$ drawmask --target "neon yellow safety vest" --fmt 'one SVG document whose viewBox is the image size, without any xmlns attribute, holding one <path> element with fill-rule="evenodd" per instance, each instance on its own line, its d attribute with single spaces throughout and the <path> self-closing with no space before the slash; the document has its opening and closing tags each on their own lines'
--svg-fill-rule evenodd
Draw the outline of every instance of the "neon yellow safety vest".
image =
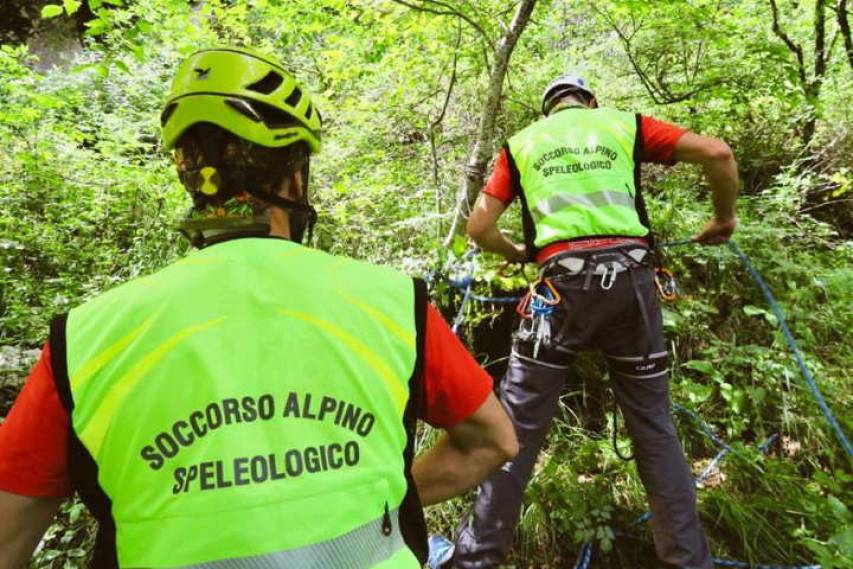
<svg viewBox="0 0 853 569">
<path fill-rule="evenodd" d="M 506 146 L 513 180 L 522 199 L 526 235 L 530 249 L 538 249 L 555 242 L 599 236 L 617 236 L 632 237 L 645 236 L 650 232 L 639 186 L 638 150 L 638 115 L 610 109 L 594 109 L 571 107 L 559 111 L 529 126 L 510 138 Z"/>
<path fill-rule="evenodd" d="M 410 476 L 426 299 L 424 284 L 389 269 L 336 257 L 279 238 L 239 238 L 200 250 L 154 274 L 124 284 L 75 309 L 52 324 L 51 341 L 59 395 L 70 412 L 75 448 L 72 478 L 108 533 L 114 529 L 117 563 L 123 567 L 241 567 L 418 568 L 425 551 L 425 526 Z M 98 555 L 109 565 L 111 536 L 101 536 Z"/>
</svg>

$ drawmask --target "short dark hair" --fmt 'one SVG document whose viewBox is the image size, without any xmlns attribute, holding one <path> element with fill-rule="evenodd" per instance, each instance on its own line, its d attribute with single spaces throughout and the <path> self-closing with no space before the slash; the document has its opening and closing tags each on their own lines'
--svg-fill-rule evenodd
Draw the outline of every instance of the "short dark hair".
<svg viewBox="0 0 853 569">
<path fill-rule="evenodd" d="M 261 190 L 276 193 L 285 178 L 300 170 L 306 175 L 309 159 L 309 146 L 302 141 L 283 147 L 267 147 L 253 143 L 211 123 L 196 123 L 180 136 L 175 147 L 175 162 L 182 182 L 191 194 L 198 210 L 207 206 L 222 207 L 231 200 L 246 195 L 250 184 Z M 219 190 L 211 196 L 200 191 L 201 181 L 200 170 L 207 166 L 217 168 L 220 184 Z"/>
</svg>

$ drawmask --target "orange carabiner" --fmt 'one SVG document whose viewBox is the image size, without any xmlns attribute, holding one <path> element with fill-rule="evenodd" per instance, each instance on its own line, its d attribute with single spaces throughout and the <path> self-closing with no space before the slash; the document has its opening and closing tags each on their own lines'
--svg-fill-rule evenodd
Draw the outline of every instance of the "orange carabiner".
<svg viewBox="0 0 853 569">
<path fill-rule="evenodd" d="M 530 284 L 530 290 L 529 294 L 541 302 L 549 306 L 557 306 L 561 301 L 561 296 L 549 278 L 544 278 L 540 277 L 538 280 Z M 543 285 L 544 285 L 552 295 L 550 299 L 546 296 L 538 292 L 538 288 Z"/>
<path fill-rule="evenodd" d="M 665 268 L 659 267 L 655 269 L 655 283 L 661 298 L 668 302 L 674 302 L 679 298 L 677 286 L 675 278 L 672 272 Z"/>
</svg>

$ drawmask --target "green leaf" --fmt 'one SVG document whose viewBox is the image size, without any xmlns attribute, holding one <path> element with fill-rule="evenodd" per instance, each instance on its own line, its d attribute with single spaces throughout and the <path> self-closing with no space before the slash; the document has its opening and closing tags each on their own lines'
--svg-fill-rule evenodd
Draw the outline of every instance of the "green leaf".
<svg viewBox="0 0 853 569">
<path fill-rule="evenodd" d="M 63 4 L 65 11 L 68 15 L 72 15 L 77 12 L 81 5 L 81 1 L 77 0 L 63 0 Z"/>
<path fill-rule="evenodd" d="M 759 315 L 763 315 L 767 314 L 767 310 L 753 305 L 748 305 L 743 307 L 743 312 L 748 315 L 751 316 Z"/>
<path fill-rule="evenodd" d="M 714 364 L 708 361 L 700 360 L 692 360 L 682 364 L 684 368 L 695 370 L 707 375 L 713 375 L 715 370 Z"/>
<path fill-rule="evenodd" d="M 41 11 L 41 17 L 44 19 L 48 19 L 56 17 L 63 13 L 63 7 L 55 4 L 48 4 L 43 7 Z"/>
<path fill-rule="evenodd" d="M 88 28 L 85 33 L 86 36 L 92 37 L 100 35 L 104 33 L 108 30 L 108 25 L 106 21 L 102 19 L 94 19 L 83 24 Z"/>
<path fill-rule="evenodd" d="M 466 238 L 460 235 L 455 235 L 451 247 L 453 253 L 457 256 L 462 256 L 468 248 L 468 243 Z"/>
<path fill-rule="evenodd" d="M 848 509 L 843 502 L 834 496 L 830 495 L 827 499 L 829 501 L 830 507 L 833 513 L 838 519 L 842 521 L 846 521 L 850 515 Z"/>
</svg>

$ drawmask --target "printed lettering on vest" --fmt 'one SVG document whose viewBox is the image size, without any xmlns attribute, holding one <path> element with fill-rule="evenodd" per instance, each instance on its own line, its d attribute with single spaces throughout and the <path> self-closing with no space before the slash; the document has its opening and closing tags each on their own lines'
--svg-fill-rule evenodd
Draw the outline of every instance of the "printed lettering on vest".
<svg viewBox="0 0 853 569">
<path fill-rule="evenodd" d="M 250 457 L 239 457 L 228 460 L 215 460 L 174 468 L 174 485 L 171 490 L 173 494 L 185 493 L 194 490 L 204 491 L 253 484 L 257 484 L 356 466 L 359 462 L 361 451 L 357 441 L 351 440 L 343 444 L 334 443 L 300 449 L 290 449 L 279 454 L 258 455 Z"/>
<path fill-rule="evenodd" d="M 193 410 L 187 417 L 178 419 L 167 429 L 157 434 L 151 443 L 143 447 L 139 454 L 152 470 L 158 470 L 178 455 L 180 451 L 221 428 L 257 421 L 302 419 L 327 422 L 365 438 L 371 433 L 376 422 L 375 414 L 355 405 L 328 395 L 316 396 L 311 393 L 290 392 L 279 398 L 281 413 L 276 413 L 276 399 L 272 394 L 250 395 L 211 402 L 202 409 Z M 197 464 L 177 466 L 173 471 L 174 485 L 171 493 L 178 494 L 192 489 L 207 490 L 264 482 L 358 465 L 361 452 L 358 441 L 350 440 L 343 443 L 334 442 L 324 445 L 286 450 L 279 455 L 273 454 L 229 459 L 217 457 Z"/>
<path fill-rule="evenodd" d="M 548 117 L 529 126 L 509 139 L 508 148 L 518 172 L 518 183 L 534 227 L 529 238 L 537 249 L 557 241 L 600 235 L 645 236 L 649 231 L 640 218 L 636 205 L 637 187 L 634 153 L 637 131 L 635 115 L 610 109 L 576 109 Z"/>
</svg>

